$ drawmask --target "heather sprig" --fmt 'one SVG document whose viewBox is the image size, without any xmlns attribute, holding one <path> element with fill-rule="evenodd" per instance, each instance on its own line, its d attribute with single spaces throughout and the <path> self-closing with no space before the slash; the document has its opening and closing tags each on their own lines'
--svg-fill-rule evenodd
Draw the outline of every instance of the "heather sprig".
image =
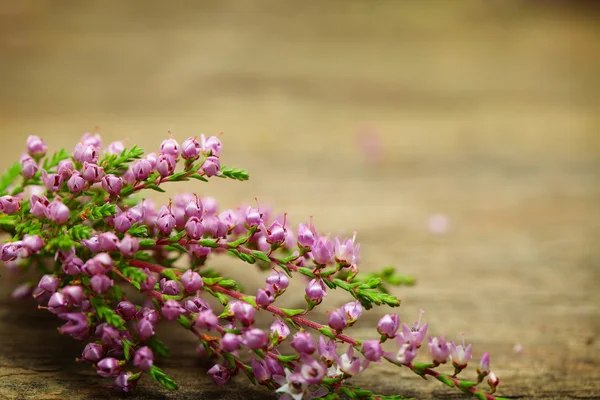
<svg viewBox="0 0 600 400">
<path fill-rule="evenodd" d="M 187 193 L 174 196 L 168 203 L 158 206 L 143 194 L 148 190 L 164 192 L 164 184 L 196 180 L 202 186 L 214 177 L 244 181 L 250 178 L 244 169 L 221 166 L 222 143 L 217 136 L 189 138 L 180 143 L 173 137 L 163 140 L 156 152 L 146 153 L 138 147 L 125 148 L 122 142 L 112 142 L 103 149 L 101 135 L 86 133 L 70 153 L 63 149 L 47 157 L 47 144 L 38 136 L 29 136 L 24 154 L 0 179 L 0 228 L 11 236 L 0 248 L 1 259 L 10 270 L 37 272 L 40 277 L 37 286 L 25 283 L 13 291 L 14 298 L 34 297 L 40 307 L 56 315 L 62 321 L 59 332 L 87 342 L 79 361 L 91 364 L 100 376 L 114 379 L 113 387 L 130 392 L 145 373 L 171 391 L 178 385 L 158 367 L 161 358 L 170 356 L 167 346 L 156 336 L 156 324 L 175 321 L 198 338 L 197 352 L 215 363 L 207 372 L 216 385 L 223 385 L 241 371 L 252 382 L 293 399 L 311 398 L 398 399 L 403 397 L 376 394 L 348 383 L 350 378 L 364 371 L 373 362 L 384 362 L 407 368 L 424 378 L 429 377 L 481 399 L 493 399 L 499 380 L 490 369 L 488 352 L 483 357 L 474 380 L 461 379 L 472 355 L 472 346 L 447 341 L 444 336 L 427 338 L 428 323 L 419 321 L 410 326 L 395 313 L 384 315 L 373 329 L 373 339 L 358 340 L 347 333 L 366 311 L 378 306 L 398 307 L 401 301 L 390 293 L 390 286 L 413 285 L 415 280 L 387 267 L 379 272 L 359 274 L 360 244 L 356 242 L 356 233 L 350 238 L 332 238 L 317 231 L 312 220 L 293 229 L 286 214 L 275 216 L 269 207 L 248 205 L 221 210 L 215 198 Z M 238 259 L 267 273 L 264 284 L 254 293 L 247 293 L 244 285 L 207 266 L 219 255 Z M 348 292 L 350 301 L 328 312 L 327 326 L 311 318 L 331 289 Z M 276 304 L 294 278 L 303 282 L 305 306 L 289 310 Z M 255 324 L 255 316 L 262 311 L 275 317 L 268 330 Z M 128 295 L 132 290 L 140 292 L 146 301 L 135 303 Z M 442 372 L 447 360 L 452 362 L 453 372 Z M 211 306 L 205 298 L 214 297 L 220 306 Z M 385 349 L 387 340 L 394 339 L 392 352 Z M 490 390 L 479 388 L 486 377 Z M 426 363 L 415 361 L 419 355 L 430 360 Z"/>
</svg>

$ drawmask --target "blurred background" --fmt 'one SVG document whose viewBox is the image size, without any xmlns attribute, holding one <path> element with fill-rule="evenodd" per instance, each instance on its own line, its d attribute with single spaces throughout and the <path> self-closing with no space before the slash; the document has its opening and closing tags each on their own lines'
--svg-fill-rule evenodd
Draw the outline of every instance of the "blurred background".
<svg viewBox="0 0 600 400">
<path fill-rule="evenodd" d="M 106 143 L 120 139 L 154 152 L 170 130 L 176 139 L 223 132 L 223 164 L 248 168 L 252 181 L 194 184 L 182 189 L 217 197 L 226 208 L 255 200 L 288 213 L 296 225 L 312 215 L 319 230 L 348 234 L 358 230 L 364 270 L 392 264 L 418 279 L 417 287 L 394 291 L 403 301 L 400 317 L 411 322 L 423 307 L 436 335 L 446 331 L 454 340 L 464 331 L 479 351 L 491 350 L 504 379 L 505 394 L 536 394 L 559 374 L 580 390 L 587 390 L 600 369 L 595 338 L 600 332 L 600 254 L 597 240 L 600 231 L 600 10 L 595 1 L 454 0 L 424 1 L 177 1 L 0 1 L 0 170 L 19 158 L 29 133 L 43 137 L 53 150 L 72 147 L 84 132 L 98 128 Z M 430 396 L 440 385 L 420 386 L 420 378 L 406 376 L 412 395 Z M 397 393 L 399 384 L 382 375 L 381 388 Z M 8 361 L 9 369 L 29 356 L 21 353 Z M 65 388 L 49 379 L 45 382 L 58 393 Z M 35 335 L 35 328 L 24 326 L 24 335 Z M 98 384 L 93 376 L 80 387 Z M 512 351 L 517 343 L 524 349 L 523 354 Z"/>
</svg>

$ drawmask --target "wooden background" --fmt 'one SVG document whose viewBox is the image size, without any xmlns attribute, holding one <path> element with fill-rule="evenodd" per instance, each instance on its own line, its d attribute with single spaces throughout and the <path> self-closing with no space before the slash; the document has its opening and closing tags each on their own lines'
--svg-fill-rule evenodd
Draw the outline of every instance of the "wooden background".
<svg viewBox="0 0 600 400">
<path fill-rule="evenodd" d="M 229 207 L 258 198 L 300 223 L 313 214 L 318 228 L 335 233 L 359 232 L 364 271 L 392 263 L 418 279 L 418 286 L 394 290 L 404 303 L 399 310 L 402 320 L 412 322 L 422 307 L 434 333 L 458 340 L 463 331 L 478 356 L 490 350 L 493 370 L 501 377 L 500 393 L 517 398 L 600 398 L 600 252 L 598 248 L 600 229 L 600 30 L 593 2 L 541 1 L 357 1 L 85 2 L 0 0 L 0 168 L 18 158 L 28 134 L 42 135 L 54 149 L 73 146 L 82 133 L 99 125 L 106 142 L 123 138 L 154 151 L 169 128 L 180 141 L 191 135 L 224 133 L 223 162 L 250 170 L 251 183 L 221 182 L 188 186 L 183 189 L 214 196 Z M 16 277 L 3 272 L 0 282 L 0 399 L 121 399 L 89 367 L 73 362 L 83 345 L 56 333 L 57 319 L 29 303 L 18 303 L 8 298 Z M 268 393 L 241 380 L 216 389 L 205 375 L 207 366 L 196 360 L 194 339 L 182 331 L 169 334 L 175 358 L 160 363 L 181 385 L 179 393 L 166 393 L 145 379 L 132 399 L 244 399 L 268 397 Z M 456 392 L 400 369 L 376 366 L 355 380 L 369 388 L 421 398 L 460 398 Z M 356 137 L 373 131 L 383 143 L 382 159 L 374 164 L 366 160 Z M 361 338 L 371 337 L 382 309 L 368 313 L 352 333 Z M 446 235 L 433 235 L 426 227 L 430 214 L 446 214 L 450 224 Z M 220 265 L 233 277 L 248 279 L 247 264 Z M 347 299 L 331 294 L 325 307 L 334 308 Z M 264 277 L 254 272 L 248 287 L 254 291 Z M 512 351 L 516 343 L 523 345 L 522 355 Z"/>
</svg>

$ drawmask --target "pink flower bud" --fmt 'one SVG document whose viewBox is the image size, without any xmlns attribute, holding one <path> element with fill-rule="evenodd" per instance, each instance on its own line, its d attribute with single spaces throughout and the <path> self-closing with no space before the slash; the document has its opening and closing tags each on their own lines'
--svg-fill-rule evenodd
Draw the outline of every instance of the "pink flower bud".
<svg viewBox="0 0 600 400">
<path fill-rule="evenodd" d="M 149 347 L 145 346 L 137 350 L 134 357 L 133 362 L 134 365 L 144 371 L 149 371 L 153 365 L 154 357 L 152 350 Z"/>
<path fill-rule="evenodd" d="M 162 314 L 166 320 L 171 321 L 176 319 L 185 312 L 185 309 L 180 305 L 178 301 L 172 299 L 168 299 L 164 304 L 161 309 Z"/>
<path fill-rule="evenodd" d="M 34 157 L 38 156 L 42 156 L 46 154 L 47 150 L 47 146 L 45 142 L 39 137 L 34 135 L 30 135 L 27 139 L 27 150 L 30 156 Z"/>
<path fill-rule="evenodd" d="M 204 173 L 206 176 L 211 177 L 216 175 L 220 175 L 220 160 L 216 157 L 212 156 L 208 156 L 200 168 Z"/>
<path fill-rule="evenodd" d="M 370 361 L 375 362 L 380 361 L 383 355 L 383 351 L 379 340 L 364 340 L 363 343 L 363 353 L 366 359 Z"/>
<path fill-rule="evenodd" d="M 496 391 L 496 389 L 499 383 L 499 377 L 498 379 L 494 372 L 490 372 L 489 374 L 488 383 L 491 389 L 491 393 L 495 393 Z"/>
<path fill-rule="evenodd" d="M 305 290 L 306 296 L 309 301 L 317 302 L 321 301 L 323 297 L 327 295 L 324 283 L 319 279 L 312 279 L 307 285 Z"/>
<path fill-rule="evenodd" d="M 26 250 L 22 242 L 20 240 L 15 242 L 10 242 L 0 246 L 1 259 L 6 262 L 15 260 L 18 257 L 25 254 Z"/>
<path fill-rule="evenodd" d="M 405 343 L 400 345 L 399 350 L 396 356 L 396 361 L 402 364 L 409 364 L 416 356 L 417 352 L 417 348 L 413 342 Z"/>
<path fill-rule="evenodd" d="M 118 250 L 119 246 L 119 240 L 117 236 L 112 232 L 103 232 L 98 235 L 98 242 L 102 250 L 107 252 L 114 251 Z"/>
<path fill-rule="evenodd" d="M 44 196 L 39 197 L 35 194 L 30 197 L 30 212 L 34 215 L 39 218 L 46 218 L 46 209 L 50 203 L 48 199 Z"/>
<path fill-rule="evenodd" d="M 181 148 L 181 154 L 184 159 L 189 160 L 196 160 L 200 154 L 201 146 L 199 142 L 194 138 L 190 137 L 183 142 Z"/>
<path fill-rule="evenodd" d="M 313 245 L 311 249 L 311 253 L 314 261 L 316 265 L 324 266 L 331 262 L 333 258 L 333 244 L 327 238 L 323 237 L 319 237 Z"/>
<path fill-rule="evenodd" d="M 320 383 L 325 376 L 327 372 L 327 368 L 320 362 L 314 359 L 306 354 L 302 354 L 301 359 L 302 363 L 300 369 L 300 374 L 304 382 L 311 384 L 316 384 Z"/>
<path fill-rule="evenodd" d="M 54 275 L 43 275 L 38 284 L 38 287 L 52 293 L 56 292 L 60 284 L 61 283 L 59 278 Z"/>
<path fill-rule="evenodd" d="M 234 317 L 239 321 L 245 326 L 250 326 L 254 322 L 254 318 L 256 310 L 253 306 L 248 303 L 244 301 L 234 301 L 229 303 L 230 311 L 233 312 Z"/>
<path fill-rule="evenodd" d="M 271 324 L 270 329 L 270 336 L 273 337 L 277 334 L 278 340 L 277 338 L 278 343 L 281 342 L 287 338 L 290 334 L 290 330 L 288 326 L 282 321 L 278 319 L 277 319 Z"/>
<path fill-rule="evenodd" d="M 201 200 L 197 198 L 195 198 L 195 200 L 188 202 L 184 207 L 185 212 L 185 216 L 188 218 L 196 217 L 201 220 L 204 209 L 203 204 Z"/>
<path fill-rule="evenodd" d="M 210 376 L 213 381 L 217 386 L 221 386 L 228 382 L 231 377 L 230 371 L 218 363 L 208 370 L 207 374 Z"/>
<path fill-rule="evenodd" d="M 221 237 L 225 237 L 228 231 L 228 227 L 217 217 L 213 215 L 206 215 L 202 221 L 202 224 L 206 233 L 210 235 L 215 238 Z"/>
<path fill-rule="evenodd" d="M 55 292 L 50 298 L 48 302 L 48 310 L 55 314 L 59 314 L 66 313 L 68 310 L 67 305 L 68 307 L 68 302 L 63 294 L 59 292 Z"/>
<path fill-rule="evenodd" d="M 252 328 L 244 331 L 243 336 L 243 342 L 248 348 L 253 349 L 258 349 L 263 348 L 267 345 L 268 339 L 267 334 L 263 330 L 256 328 Z"/>
<path fill-rule="evenodd" d="M 54 192 L 60 190 L 61 187 L 63 182 L 63 178 L 61 175 L 57 174 L 49 174 L 44 170 L 42 170 L 42 180 L 47 189 Z"/>
<path fill-rule="evenodd" d="M 132 303 L 128 301 L 122 301 L 117 304 L 117 305 L 115 309 L 115 312 L 126 320 L 130 320 L 130 319 L 134 318 L 137 313 L 137 311 L 136 306 Z"/>
<path fill-rule="evenodd" d="M 362 314 L 363 309 L 362 305 L 359 300 L 354 302 L 347 303 L 343 306 L 343 310 L 347 318 L 348 325 L 351 326 L 358 320 Z"/>
<path fill-rule="evenodd" d="M 262 215 L 258 209 L 249 206 L 246 210 L 246 212 L 245 223 L 250 227 L 252 227 L 260 224 L 263 222 L 262 217 Z"/>
<path fill-rule="evenodd" d="M 64 296 L 68 304 L 76 306 L 80 305 L 84 298 L 84 293 L 82 287 L 78 285 L 69 285 L 62 288 L 61 292 Z"/>
<path fill-rule="evenodd" d="M 103 176 L 104 176 L 104 172 L 103 168 L 93 163 L 83 162 L 83 166 L 84 164 L 82 176 L 85 180 L 91 184 L 93 183 L 100 182 Z"/>
<path fill-rule="evenodd" d="M 119 141 L 115 141 L 111 143 L 110 143 L 107 148 L 106 147 L 105 153 L 109 155 L 120 155 L 123 151 L 125 148 L 123 142 Z"/>
<path fill-rule="evenodd" d="M 308 228 L 307 224 L 299 224 L 298 233 L 298 243 L 299 247 L 306 248 L 310 248 L 315 243 L 316 239 L 316 232 Z"/>
<path fill-rule="evenodd" d="M 176 166 L 176 160 L 173 156 L 166 154 L 161 154 L 157 160 L 157 164 L 156 169 L 162 177 L 167 177 L 173 174 Z"/>
<path fill-rule="evenodd" d="M 165 235 L 169 234 L 174 228 L 176 223 L 174 216 L 168 207 L 162 206 L 160 210 L 156 221 L 156 225 L 161 232 Z"/>
<path fill-rule="evenodd" d="M 266 361 L 258 360 L 253 358 L 251 361 L 251 366 L 252 372 L 254 376 L 258 382 L 266 382 L 271 376 L 270 372 L 265 362 Z"/>
<path fill-rule="evenodd" d="M 272 285 L 267 285 L 265 288 L 261 288 L 257 290 L 256 298 L 256 302 L 258 306 L 262 307 L 266 307 L 271 304 L 275 301 L 275 290 Z"/>
<path fill-rule="evenodd" d="M 337 309 L 330 313 L 328 321 L 328 326 L 337 331 L 342 331 L 347 325 L 347 321 L 345 312 L 341 309 Z"/>
<path fill-rule="evenodd" d="M 400 323 L 398 314 L 385 314 L 379 321 L 377 325 L 377 330 L 379 334 L 388 337 L 386 338 L 391 338 L 395 337 Z"/>
<path fill-rule="evenodd" d="M 218 217 L 221 222 L 227 227 L 228 231 L 230 231 L 236 226 L 237 222 L 237 214 L 232 210 L 227 210 L 220 213 Z"/>
<path fill-rule="evenodd" d="M 211 136 L 207 140 L 203 134 L 201 136 L 201 144 L 202 152 L 206 154 L 210 151 L 210 155 L 215 156 L 219 156 L 221 152 L 222 148 L 222 144 L 220 140 L 215 136 Z"/>
<path fill-rule="evenodd" d="M 237 335 L 232 333 L 225 333 L 222 338 L 221 341 L 221 345 L 223 350 L 227 352 L 232 352 L 239 349 L 241 344 L 241 340 L 240 336 Z"/>
<path fill-rule="evenodd" d="M 179 294 L 180 290 L 180 287 L 178 282 L 174 280 L 167 280 L 166 278 L 162 278 L 159 283 L 162 293 L 168 295 L 175 295 Z"/>
<path fill-rule="evenodd" d="M 82 359 L 86 361 L 92 362 L 94 363 L 102 359 L 104 353 L 102 345 L 95 343 L 88 343 L 85 347 L 82 353 Z"/>
<path fill-rule="evenodd" d="M 67 186 L 70 192 L 76 194 L 80 193 L 86 190 L 89 186 L 87 182 L 83 177 L 82 174 L 77 171 L 75 171 L 71 176 L 67 182 Z"/>
<path fill-rule="evenodd" d="M 87 335 L 89 331 L 89 322 L 87 316 L 83 313 L 79 312 L 77 313 L 70 313 L 60 314 L 59 317 L 68 321 L 67 323 L 58 328 L 61 334 L 67 334 L 71 336 L 76 339 L 81 339 Z"/>
<path fill-rule="evenodd" d="M 439 363 L 445 363 L 450 354 L 450 349 L 447 343 L 443 337 L 437 338 L 439 337 L 430 337 L 428 344 L 429 351 L 431 355 L 434 362 Z"/>
<path fill-rule="evenodd" d="M 190 270 L 188 270 L 182 274 L 180 278 L 180 281 L 186 293 L 190 294 L 195 292 L 199 290 L 199 289 L 203 287 L 204 283 L 201 276 L 197 272 Z"/>
<path fill-rule="evenodd" d="M 113 222 L 115 230 L 120 233 L 123 233 L 130 229 L 134 222 L 131 217 L 129 213 L 125 212 L 121 212 L 115 216 Z"/>
<path fill-rule="evenodd" d="M 114 285 L 114 281 L 105 275 L 94 275 L 90 280 L 90 285 L 93 291 L 98 294 L 104 293 L 107 290 Z"/>
<path fill-rule="evenodd" d="M 270 275 L 266 279 L 266 283 L 273 286 L 273 287 L 277 293 L 281 293 L 287 288 L 289 284 L 289 280 L 288 276 L 284 273 L 280 271 L 272 271 Z"/>
<path fill-rule="evenodd" d="M 102 185 L 103 189 L 107 191 L 110 195 L 115 196 L 121 192 L 123 184 L 123 180 L 119 177 L 111 174 L 102 177 Z"/>
<path fill-rule="evenodd" d="M 102 248 L 99 240 L 99 236 L 97 234 L 96 236 L 92 236 L 88 239 L 84 239 L 80 242 L 89 249 L 92 253 L 96 253 L 100 252 Z"/>
<path fill-rule="evenodd" d="M 30 299 L 32 295 L 33 289 L 33 288 L 30 283 L 25 283 L 18 286 L 13 290 L 11 294 L 11 298 L 18 300 L 21 300 Z"/>
<path fill-rule="evenodd" d="M 0 213 L 8 214 L 12 214 L 17 211 L 21 209 L 21 203 L 16 199 L 13 196 L 7 195 L 0 197 Z"/>
<path fill-rule="evenodd" d="M 195 324 L 196 327 L 203 329 L 211 330 L 215 328 L 218 324 L 218 318 L 211 309 L 207 309 L 200 312 L 198 314 Z"/>
<path fill-rule="evenodd" d="M 180 150 L 178 142 L 174 139 L 170 138 L 163 141 L 160 146 L 160 150 L 161 154 L 164 154 L 172 156 L 175 158 L 179 156 Z"/>
<path fill-rule="evenodd" d="M 309 332 L 297 332 L 294 336 L 290 344 L 300 354 L 304 353 L 309 354 L 313 354 L 316 350 L 315 342 Z"/>
<path fill-rule="evenodd" d="M 147 159 L 142 159 L 135 162 L 131 167 L 131 171 L 135 180 L 140 181 L 146 180 L 154 170 L 151 163 Z"/>
<path fill-rule="evenodd" d="M 361 370 L 360 359 L 354 356 L 354 350 L 351 344 L 346 352 L 341 355 L 338 360 L 339 367 L 341 371 L 351 376 L 358 374 Z"/>
<path fill-rule="evenodd" d="M 115 358 L 107 357 L 98 362 L 97 367 L 97 372 L 100 376 L 105 377 L 113 377 L 118 375 L 120 371 L 119 362 Z"/>
<path fill-rule="evenodd" d="M 24 178 L 27 179 L 33 178 L 38 169 L 37 163 L 32 158 L 28 157 L 21 160 L 21 167 L 22 165 L 21 173 Z"/>
<path fill-rule="evenodd" d="M 64 159 L 59 162 L 57 168 L 57 173 L 63 177 L 63 179 L 67 179 L 68 178 L 72 175 L 75 170 L 75 168 L 71 160 L 72 159 Z"/>
<path fill-rule="evenodd" d="M 136 328 L 139 338 L 143 341 L 148 339 L 153 336 L 154 336 L 155 333 L 154 328 L 154 324 L 150 321 L 147 319 L 141 319 L 138 323 Z"/>
<path fill-rule="evenodd" d="M 63 225 L 69 220 L 70 214 L 69 208 L 56 198 L 48 206 L 45 211 L 46 217 L 50 220 L 55 222 L 60 225 Z"/>
<path fill-rule="evenodd" d="M 188 236 L 192 239 L 198 240 L 202 237 L 205 231 L 205 228 L 201 221 L 198 217 L 192 216 L 194 217 L 189 218 L 185 225 L 185 229 Z"/>
<path fill-rule="evenodd" d="M 462 345 L 456 345 L 453 341 L 450 345 L 450 356 L 454 367 L 459 371 L 465 368 L 472 356 L 472 345 L 465 346 L 464 336 Z"/>
<path fill-rule="evenodd" d="M 213 215 L 217 213 L 218 209 L 218 203 L 217 201 L 214 197 L 206 196 L 202 199 L 202 205 L 203 203 L 205 213 Z"/>
<path fill-rule="evenodd" d="M 92 147 L 98 148 L 102 147 L 102 143 L 101 136 L 97 133 L 91 134 L 93 133 L 87 132 L 82 135 L 81 142 L 85 145 L 94 146 Z"/>
</svg>

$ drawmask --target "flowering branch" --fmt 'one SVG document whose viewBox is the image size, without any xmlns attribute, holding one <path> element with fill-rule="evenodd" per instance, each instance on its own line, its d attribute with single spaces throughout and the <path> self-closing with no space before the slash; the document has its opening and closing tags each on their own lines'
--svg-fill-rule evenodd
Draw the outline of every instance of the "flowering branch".
<svg viewBox="0 0 600 400">
<path fill-rule="evenodd" d="M 178 385 L 155 364 L 156 357 L 167 357 L 170 351 L 155 334 L 155 326 L 162 321 L 176 321 L 199 339 L 198 353 L 216 361 L 208 373 L 219 386 L 241 371 L 255 384 L 260 384 L 295 400 L 307 398 L 399 399 L 349 385 L 348 379 L 366 369 L 370 363 L 382 360 L 408 368 L 424 378 L 429 376 L 480 399 L 492 400 L 499 380 L 489 368 L 489 357 L 486 352 L 477 370 L 476 382 L 457 378 L 471 360 L 471 345 L 448 343 L 444 337 L 429 337 L 427 347 L 432 363 L 425 364 L 414 361 L 426 335 L 428 324 L 400 325 L 399 314 L 386 314 L 378 322 L 376 339 L 360 341 L 345 333 L 361 316 L 364 311 L 380 305 L 398 307 L 401 301 L 389 293 L 388 285 L 414 285 L 414 279 L 398 274 L 392 267 L 362 275 L 358 270 L 360 248 L 355 236 L 341 240 L 319 234 L 312 223 L 300 224 L 296 232 L 289 227 L 286 214 L 272 218 L 269 208 L 248 205 L 219 212 L 215 198 L 181 194 L 157 210 L 151 200 L 138 197 L 144 190 L 163 191 L 163 183 L 195 180 L 206 183 L 213 177 L 246 181 L 249 177 L 245 170 L 220 166 L 221 141 L 216 137 L 187 138 L 181 145 L 172 137 L 161 142 L 159 152 L 146 154 L 136 146 L 126 150 L 121 142 L 113 142 L 103 150 L 100 135 L 86 133 L 71 153 L 62 150 L 46 158 L 47 146 L 39 137 L 29 136 L 26 153 L 0 177 L 0 229 L 12 236 L 0 249 L 1 259 L 8 269 L 18 271 L 34 270 L 41 276 L 36 287 L 27 282 L 15 289 L 13 298 L 33 297 L 42 307 L 65 321 L 58 331 L 87 342 L 79 361 L 91 364 L 100 376 L 114 378 L 114 387 L 129 392 L 145 374 L 172 391 Z M 217 255 L 228 255 L 271 272 L 255 295 L 245 294 L 241 284 L 206 266 Z M 329 313 L 327 326 L 311 320 L 307 314 L 321 304 L 329 289 L 347 291 L 354 300 Z M 309 279 L 305 289 L 306 308 L 288 309 L 275 305 L 276 300 L 286 292 L 290 279 L 299 274 Z M 267 332 L 253 324 L 256 310 L 268 311 L 276 318 Z M 122 286 L 129 285 L 143 294 L 146 301 L 138 305 L 129 300 Z M 281 354 L 277 347 L 289 338 L 294 354 Z M 392 353 L 383 351 L 382 342 L 395 338 L 397 350 Z M 455 373 L 447 374 L 435 369 L 451 360 Z M 216 298 L 223 308 L 211 307 L 203 297 L 207 294 Z M 489 393 L 479 386 L 487 378 Z M 346 352 L 338 352 L 339 345 L 348 345 Z M 205 332 L 216 331 L 216 337 Z M 182 162 L 183 170 L 175 171 Z"/>
</svg>

